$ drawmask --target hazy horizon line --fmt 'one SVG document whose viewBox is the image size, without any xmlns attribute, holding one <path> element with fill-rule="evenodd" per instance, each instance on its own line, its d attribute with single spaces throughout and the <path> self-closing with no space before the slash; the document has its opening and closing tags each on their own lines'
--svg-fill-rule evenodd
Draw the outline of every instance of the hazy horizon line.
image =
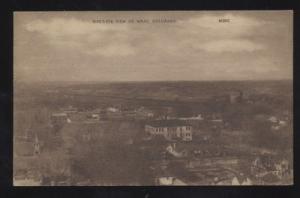
<svg viewBox="0 0 300 198">
<path fill-rule="evenodd" d="M 128 81 L 130 80 L 126 80 L 106 81 L 84 81 L 86 80 L 82 81 L 78 80 L 79 81 L 74 80 L 58 81 L 21 81 L 23 80 L 15 81 L 14 79 L 13 83 L 25 83 L 29 84 L 34 83 L 81 83 L 85 84 L 92 83 L 152 83 L 171 82 L 245 82 L 249 81 L 253 82 L 272 81 L 293 81 L 293 78 L 285 78 L 283 79 L 256 79 L 236 80 L 143 80 L 145 81 L 138 80 L 134 80 Z"/>
</svg>

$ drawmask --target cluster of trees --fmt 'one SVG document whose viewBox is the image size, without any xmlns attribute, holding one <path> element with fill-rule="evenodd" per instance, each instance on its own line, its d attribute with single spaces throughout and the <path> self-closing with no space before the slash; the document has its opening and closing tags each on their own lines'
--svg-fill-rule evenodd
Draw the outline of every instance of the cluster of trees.
<svg viewBox="0 0 300 198">
<path fill-rule="evenodd" d="M 15 135 L 23 135 L 28 131 L 34 131 L 35 133 L 39 133 L 39 129 L 44 127 L 48 125 L 50 120 L 49 121 L 50 114 L 49 110 L 46 108 L 35 108 L 37 109 L 32 109 L 20 110 L 16 109 L 14 112 L 14 131 Z"/>
<path fill-rule="evenodd" d="M 147 183 L 147 177 L 149 180 L 149 160 L 146 159 L 147 155 L 144 155 L 137 145 L 133 142 L 132 138 L 134 138 L 138 129 L 130 123 L 122 123 L 112 122 L 107 126 L 98 126 L 100 127 L 104 127 L 104 131 L 99 131 L 96 127 L 90 130 L 96 130 L 98 131 L 89 131 L 92 133 L 103 133 L 103 136 L 96 136 L 88 141 L 83 141 L 79 138 L 75 138 L 77 142 L 72 149 L 71 170 L 74 182 L 74 183 L 89 180 L 92 184 L 103 185 L 115 185 L 138 184 L 143 184 Z"/>
<path fill-rule="evenodd" d="M 56 150 L 54 151 L 47 151 L 42 156 L 41 154 L 39 158 L 37 161 L 39 171 L 41 174 L 43 179 L 47 178 L 51 181 L 55 181 L 59 178 L 63 177 L 68 178 L 70 178 L 71 174 L 70 169 L 70 160 L 66 154 L 60 150 Z M 50 185 L 50 183 L 46 183 L 43 185 Z"/>
<path fill-rule="evenodd" d="M 275 111 L 272 107 L 272 105 L 248 104 L 243 105 L 236 105 L 231 108 L 226 109 L 224 116 L 225 121 L 229 123 L 231 128 L 242 131 L 242 132 L 246 133 L 247 140 L 245 140 L 258 147 L 262 147 L 279 150 L 284 150 L 292 148 L 292 135 L 293 131 L 291 126 L 282 127 L 280 130 L 275 131 L 271 130 L 272 123 L 271 123 L 265 118 L 260 119 L 256 119 L 256 116 L 260 115 L 267 116 L 276 115 Z"/>
<path fill-rule="evenodd" d="M 255 127 L 251 131 L 252 144 L 259 147 L 269 148 L 280 152 L 284 152 L 292 149 L 293 145 L 293 132 L 292 128 L 288 127 L 285 127 L 281 129 L 276 131 L 272 131 L 271 128 L 271 124 L 267 122 L 256 122 L 256 123 Z"/>
<path fill-rule="evenodd" d="M 77 148 L 78 152 L 73 157 L 71 166 L 72 168 L 72 174 L 77 181 L 84 180 L 88 180 L 88 179 L 94 183 L 106 185 L 117 185 L 136 184 L 140 184 L 143 182 L 144 178 L 148 178 L 147 173 L 147 162 L 141 152 L 132 145 L 126 145 L 121 143 L 114 140 L 107 140 L 104 142 L 93 144 L 84 144 L 78 145 L 79 148 Z M 82 147 L 86 147 L 83 149 L 79 149 Z"/>
</svg>

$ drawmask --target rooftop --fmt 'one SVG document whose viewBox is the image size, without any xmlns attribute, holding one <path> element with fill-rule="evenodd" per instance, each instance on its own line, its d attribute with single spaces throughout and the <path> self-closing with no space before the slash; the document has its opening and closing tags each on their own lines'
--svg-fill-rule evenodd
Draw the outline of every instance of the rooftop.
<svg viewBox="0 0 300 198">
<path fill-rule="evenodd" d="M 53 113 L 52 116 L 56 117 L 60 117 L 67 116 L 67 114 L 65 113 Z"/>
<path fill-rule="evenodd" d="M 168 127 L 183 126 L 189 126 L 191 125 L 186 122 L 182 120 L 178 120 L 172 119 L 174 120 L 158 120 L 152 121 L 146 124 L 154 127 Z"/>
</svg>

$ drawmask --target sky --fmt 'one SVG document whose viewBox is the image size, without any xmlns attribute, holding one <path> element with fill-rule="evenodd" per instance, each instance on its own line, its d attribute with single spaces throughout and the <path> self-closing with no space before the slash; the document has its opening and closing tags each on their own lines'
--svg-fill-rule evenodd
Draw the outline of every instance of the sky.
<svg viewBox="0 0 300 198">
<path fill-rule="evenodd" d="M 192 81 L 237 80 L 270 80 L 293 79 L 293 11 L 183 11 L 111 12 L 14 12 L 14 80 L 30 82 L 45 81 L 136 81 Z M 172 21 L 168 23 L 152 23 L 151 20 L 163 20 L 164 18 Z M 137 20 L 149 20 L 149 23 L 137 23 Z M 102 20 L 110 20 L 114 23 L 99 23 Z M 229 19 L 229 22 L 221 23 L 219 19 Z M 125 23 L 115 23 L 120 19 L 125 20 Z M 134 23 L 128 23 L 131 19 Z M 98 19 L 98 23 L 93 22 Z"/>
</svg>

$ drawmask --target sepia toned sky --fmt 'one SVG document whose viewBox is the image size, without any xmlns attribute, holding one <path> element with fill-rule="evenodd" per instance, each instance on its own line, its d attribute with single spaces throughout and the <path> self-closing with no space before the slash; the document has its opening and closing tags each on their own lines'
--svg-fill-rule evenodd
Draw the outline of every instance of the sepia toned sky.
<svg viewBox="0 0 300 198">
<path fill-rule="evenodd" d="M 219 80 L 265 80 L 292 79 L 293 61 L 293 34 L 293 11 L 222 11 L 148 12 L 140 12 L 14 12 L 14 80 L 20 81 L 136 81 Z M 137 23 L 138 19 L 172 19 L 177 21 L 173 23 Z M 135 23 L 115 23 L 117 19 L 129 20 L 133 19 Z M 111 23 L 93 23 L 93 20 L 107 20 L 107 19 L 115 21 Z M 218 19 L 229 19 L 230 22 L 220 23 Z"/>
</svg>

